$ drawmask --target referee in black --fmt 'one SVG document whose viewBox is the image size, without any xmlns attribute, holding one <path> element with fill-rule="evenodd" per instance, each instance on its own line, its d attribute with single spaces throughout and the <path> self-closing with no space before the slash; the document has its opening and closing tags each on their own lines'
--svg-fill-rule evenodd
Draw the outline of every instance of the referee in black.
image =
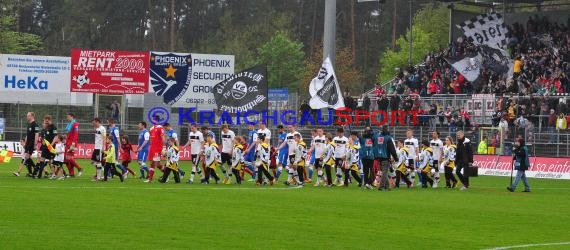
<svg viewBox="0 0 570 250">
<path fill-rule="evenodd" d="M 28 177 L 33 177 L 33 169 L 35 165 L 31 157 L 34 151 L 38 140 L 40 128 L 39 127 L 35 120 L 35 116 L 34 112 L 27 112 L 27 118 L 28 124 L 26 129 L 26 133 L 24 149 L 24 164 L 28 171 Z"/>
</svg>

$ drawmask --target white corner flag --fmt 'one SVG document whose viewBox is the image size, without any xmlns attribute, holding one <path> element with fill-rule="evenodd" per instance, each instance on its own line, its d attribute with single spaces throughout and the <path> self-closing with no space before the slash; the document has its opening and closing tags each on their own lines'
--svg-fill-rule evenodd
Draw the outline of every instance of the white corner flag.
<svg viewBox="0 0 570 250">
<path fill-rule="evenodd" d="M 309 87 L 309 91 L 311 98 L 309 103 L 311 108 L 313 109 L 330 108 L 337 109 L 345 107 L 343 97 L 339 86 L 338 81 L 331 62 L 328 56 L 324 61 L 317 75 L 311 82 Z"/>
</svg>

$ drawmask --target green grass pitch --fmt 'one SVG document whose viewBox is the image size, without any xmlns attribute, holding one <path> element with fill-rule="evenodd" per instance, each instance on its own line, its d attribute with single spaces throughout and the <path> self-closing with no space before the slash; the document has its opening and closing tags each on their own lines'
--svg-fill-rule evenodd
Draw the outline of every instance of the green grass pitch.
<svg viewBox="0 0 570 250">
<path fill-rule="evenodd" d="M 24 177 L 13 177 L 11 173 L 16 169 L 18 162 L 16 158 L 9 164 L 0 164 L 0 249 L 482 249 L 506 246 L 570 242 L 570 181 L 531 179 L 532 193 L 522 193 L 522 186 L 514 193 L 507 192 L 508 177 L 481 177 L 472 179 L 472 188 L 467 191 L 439 189 L 422 190 L 418 188 L 383 192 L 359 189 L 354 185 L 348 188 L 331 188 L 307 186 L 301 189 L 287 188 L 282 184 L 271 187 L 256 187 L 251 181 L 241 185 L 219 185 L 142 183 L 139 179 L 128 178 L 124 184 L 116 178 L 106 183 L 96 183 L 89 181 L 94 171 L 87 161 L 78 162 L 87 170 L 82 177 L 60 181 L 44 179 L 36 180 Z M 570 245 L 535 246 L 531 249 L 569 249 Z M 188 171 L 189 163 L 182 162 L 182 167 Z"/>
</svg>

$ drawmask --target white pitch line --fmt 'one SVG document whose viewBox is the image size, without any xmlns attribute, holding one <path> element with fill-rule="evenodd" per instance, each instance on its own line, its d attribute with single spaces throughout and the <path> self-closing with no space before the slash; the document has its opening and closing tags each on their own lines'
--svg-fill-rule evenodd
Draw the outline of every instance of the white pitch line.
<svg viewBox="0 0 570 250">
<path fill-rule="evenodd" d="M 570 242 L 560 242 L 558 243 L 552 243 L 534 244 L 519 245 L 511 246 L 499 247 L 486 249 L 484 250 L 502 250 L 507 249 L 524 248 L 542 246 L 546 246 L 565 245 L 570 245 Z"/>
<path fill-rule="evenodd" d="M 135 187 L 131 186 L 127 187 L 113 186 L 109 187 L 95 186 L 0 186 L 0 188 L 7 189 L 12 188 L 16 189 L 20 188 L 37 189 L 131 189 L 154 190 L 284 190 L 299 189 L 296 187 L 276 187 L 272 188 L 266 187 L 214 187 L 210 188 L 202 187 L 144 187 Z"/>
</svg>

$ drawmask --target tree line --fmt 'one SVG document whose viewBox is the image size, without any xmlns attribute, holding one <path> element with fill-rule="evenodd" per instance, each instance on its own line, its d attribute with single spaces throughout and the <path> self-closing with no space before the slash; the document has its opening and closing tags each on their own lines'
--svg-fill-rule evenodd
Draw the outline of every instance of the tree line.
<svg viewBox="0 0 570 250">
<path fill-rule="evenodd" d="M 0 53 L 12 53 L 69 56 L 72 48 L 123 50 L 144 50 L 204 53 L 233 54 L 236 58 L 236 71 L 261 63 L 268 65 L 270 87 L 287 87 L 292 91 L 302 93 L 311 78 L 316 74 L 322 60 L 322 44 L 324 20 L 324 0 L 258 0 L 254 1 L 232 0 L 125 0 L 121 1 L 105 0 L 96 1 L 84 0 L 4 0 L 0 5 Z M 418 33 L 419 45 L 429 49 L 418 47 L 419 55 L 414 55 L 414 59 L 424 57 L 421 53 L 445 45 L 447 36 L 437 37 L 441 33 L 446 33 L 447 28 L 445 6 L 430 0 L 415 0 L 411 9 L 408 1 L 386 0 L 367 2 L 359 2 L 355 0 L 337 0 L 337 58 L 335 65 L 342 89 L 357 94 L 372 87 L 374 83 L 395 74 L 389 69 L 398 64 L 407 63 L 392 59 L 394 53 L 403 50 L 408 31 L 410 10 L 415 14 L 422 14 L 414 21 L 422 26 L 414 30 L 414 36 Z"/>
</svg>

